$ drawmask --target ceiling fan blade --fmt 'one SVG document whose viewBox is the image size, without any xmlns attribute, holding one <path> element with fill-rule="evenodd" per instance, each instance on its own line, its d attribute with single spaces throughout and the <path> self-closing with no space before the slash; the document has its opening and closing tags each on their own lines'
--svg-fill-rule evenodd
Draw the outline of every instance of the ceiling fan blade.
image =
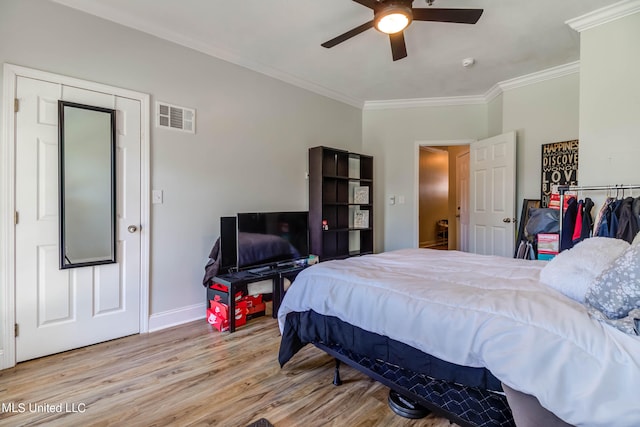
<svg viewBox="0 0 640 427">
<path fill-rule="evenodd" d="M 479 19 L 483 12 L 483 9 L 456 9 L 436 8 L 432 9 L 424 8 L 414 8 L 412 11 L 414 21 L 430 21 L 456 23 L 475 24 Z"/>
<path fill-rule="evenodd" d="M 330 48 L 336 46 L 336 45 L 345 41 L 361 33 L 368 29 L 372 28 L 374 24 L 373 20 L 354 28 L 320 45 L 326 48 Z"/>
<path fill-rule="evenodd" d="M 374 9 L 379 6 L 380 3 L 375 0 L 352 0 L 362 5 L 371 9 Z"/>
<path fill-rule="evenodd" d="M 390 34 L 390 38 L 393 60 L 396 61 L 403 58 L 407 56 L 406 44 L 405 43 L 403 30 L 399 32 L 394 34 Z"/>
</svg>

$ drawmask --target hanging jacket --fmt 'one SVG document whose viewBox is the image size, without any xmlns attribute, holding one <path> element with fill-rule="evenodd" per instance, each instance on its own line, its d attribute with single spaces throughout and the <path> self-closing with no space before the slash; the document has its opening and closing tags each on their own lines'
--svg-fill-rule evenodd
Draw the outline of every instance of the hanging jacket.
<svg viewBox="0 0 640 427">
<path fill-rule="evenodd" d="M 609 213 L 610 216 L 610 210 L 609 212 L 610 205 L 615 199 L 611 197 L 607 197 L 604 203 L 600 209 L 597 215 L 593 230 L 593 236 L 603 236 L 602 232 L 603 224 L 606 220 L 606 228 L 608 232 L 608 219 L 606 218 Z"/>
<path fill-rule="evenodd" d="M 636 235 L 640 230 L 637 220 L 632 209 L 634 201 L 633 197 L 627 197 L 621 201 L 619 206 L 616 211 L 618 219 L 618 228 L 616 232 L 616 237 L 631 243 Z"/>
<path fill-rule="evenodd" d="M 615 238 L 616 236 L 618 226 L 618 222 L 616 214 L 616 210 L 620 204 L 620 200 L 612 199 L 610 203 L 607 204 L 606 209 L 602 216 L 600 226 L 598 230 L 598 236 L 605 237 L 610 237 Z"/>
<path fill-rule="evenodd" d="M 617 232 L 619 227 L 619 219 L 620 209 L 623 201 L 622 199 L 618 199 L 614 201 L 611 207 L 611 213 L 609 227 L 609 236 L 614 238 L 617 236 Z"/>
<path fill-rule="evenodd" d="M 591 211 L 594 206 L 594 203 L 591 198 L 587 197 L 584 201 L 584 210 L 582 220 L 582 227 L 580 235 L 580 241 L 590 237 L 593 235 L 593 218 L 591 214 Z M 640 209 L 640 202 L 637 207 Z"/>
<path fill-rule="evenodd" d="M 634 217 L 635 218 L 639 228 L 640 228 L 640 197 L 637 197 L 633 202 L 632 206 L 632 210 Z"/>
<path fill-rule="evenodd" d="M 576 219 L 572 236 L 572 240 L 574 245 L 579 242 L 582 230 L 583 217 L 584 207 L 584 203 L 583 199 L 578 201 L 576 216 Z"/>
</svg>

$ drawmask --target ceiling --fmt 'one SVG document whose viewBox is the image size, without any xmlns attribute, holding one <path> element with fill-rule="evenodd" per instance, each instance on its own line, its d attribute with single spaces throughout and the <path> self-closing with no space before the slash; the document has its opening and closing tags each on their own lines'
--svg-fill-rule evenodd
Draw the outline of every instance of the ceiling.
<svg viewBox="0 0 640 427">
<path fill-rule="evenodd" d="M 322 48 L 320 44 L 374 18 L 371 10 L 350 0 L 54 0 L 58 3 L 84 11 L 189 47 L 344 102 L 361 107 L 370 101 L 409 100 L 448 97 L 482 96 L 498 83 L 579 60 L 579 34 L 568 26 L 565 21 L 613 4 L 619 0 L 434 0 L 433 8 L 483 8 L 484 13 L 476 25 L 414 21 L 404 32 L 409 57 L 393 62 L 388 35 L 370 29 L 330 49 Z M 461 62 L 470 56 L 477 62 L 466 69 Z M 428 7 L 425 0 L 414 0 L 413 8 Z"/>
</svg>

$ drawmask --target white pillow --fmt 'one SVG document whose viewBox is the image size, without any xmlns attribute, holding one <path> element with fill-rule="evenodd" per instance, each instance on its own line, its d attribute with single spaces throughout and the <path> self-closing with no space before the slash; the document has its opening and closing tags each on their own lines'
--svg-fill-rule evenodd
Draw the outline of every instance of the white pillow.
<svg viewBox="0 0 640 427">
<path fill-rule="evenodd" d="M 640 245 L 640 232 L 638 233 L 637 233 L 631 244 L 633 246 L 635 246 Z"/>
<path fill-rule="evenodd" d="M 603 271 L 631 245 L 622 239 L 603 237 L 593 237 L 581 241 L 571 249 L 563 251 L 546 264 L 540 274 L 540 281 L 545 284 L 559 291 L 573 300 L 584 303 L 587 291 L 594 280 Z"/>
</svg>

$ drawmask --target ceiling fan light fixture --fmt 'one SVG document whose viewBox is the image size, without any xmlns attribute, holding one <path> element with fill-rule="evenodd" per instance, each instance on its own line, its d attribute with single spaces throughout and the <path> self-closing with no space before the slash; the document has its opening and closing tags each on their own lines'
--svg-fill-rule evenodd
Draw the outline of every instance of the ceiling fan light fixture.
<svg viewBox="0 0 640 427">
<path fill-rule="evenodd" d="M 405 29 L 412 21 L 412 15 L 411 8 L 401 5 L 391 4 L 376 13 L 374 23 L 375 28 L 379 31 L 388 34 L 395 34 Z"/>
</svg>

